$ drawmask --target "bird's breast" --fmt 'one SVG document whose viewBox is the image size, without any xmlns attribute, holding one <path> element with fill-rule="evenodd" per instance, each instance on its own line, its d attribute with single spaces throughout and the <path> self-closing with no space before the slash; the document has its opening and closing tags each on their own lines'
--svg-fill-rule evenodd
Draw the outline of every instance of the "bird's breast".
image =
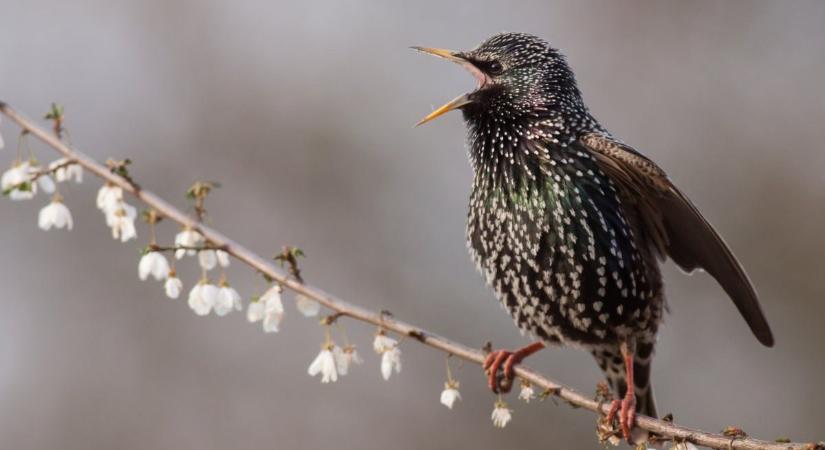
<svg viewBox="0 0 825 450">
<path fill-rule="evenodd" d="M 467 229 L 468 246 L 475 263 L 505 308 L 509 311 L 520 328 L 548 340 L 558 339 L 576 342 L 599 342 L 649 326 L 653 318 L 658 316 L 656 279 L 659 267 L 652 273 L 649 262 L 642 253 L 611 183 L 595 166 L 566 155 L 546 164 L 539 177 L 521 176 L 522 184 L 516 187 L 477 176 L 470 201 Z"/>
</svg>

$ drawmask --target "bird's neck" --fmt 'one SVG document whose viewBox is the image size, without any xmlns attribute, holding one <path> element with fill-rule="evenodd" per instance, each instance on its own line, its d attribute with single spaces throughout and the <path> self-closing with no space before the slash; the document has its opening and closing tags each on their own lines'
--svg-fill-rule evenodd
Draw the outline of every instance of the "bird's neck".
<svg viewBox="0 0 825 450">
<path fill-rule="evenodd" d="M 468 125 L 469 156 L 475 175 L 475 190 L 519 192 L 543 185 L 547 174 L 543 167 L 552 159 L 565 158 L 570 151 L 569 146 L 585 132 L 605 131 L 580 102 L 577 91 L 574 96 L 556 99 L 521 115 L 480 113 L 471 116 L 465 115 Z"/>
</svg>

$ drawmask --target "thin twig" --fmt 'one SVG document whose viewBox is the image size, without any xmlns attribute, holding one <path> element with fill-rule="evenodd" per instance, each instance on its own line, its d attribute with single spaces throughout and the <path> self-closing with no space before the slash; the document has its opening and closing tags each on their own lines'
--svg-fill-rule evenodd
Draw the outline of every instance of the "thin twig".
<svg viewBox="0 0 825 450">
<path fill-rule="evenodd" d="M 405 336 L 411 336 L 423 344 L 459 358 L 481 365 L 485 358 L 484 352 L 453 341 L 378 311 L 373 311 L 340 299 L 318 288 L 300 282 L 281 272 L 270 262 L 219 232 L 198 222 L 153 193 L 140 188 L 121 177 L 112 173 L 110 169 L 82 153 L 69 147 L 58 138 L 0 101 L 0 111 L 23 128 L 66 157 L 71 158 L 98 177 L 121 188 L 176 223 L 198 231 L 211 243 L 285 287 L 315 300 L 334 312 L 336 316 L 345 315 L 356 320 L 372 324 Z M 669 422 L 644 416 L 637 416 L 636 425 L 640 428 L 676 442 L 691 442 L 698 445 L 718 449 L 749 450 L 809 450 L 825 448 L 824 443 L 781 443 L 754 439 L 747 437 L 733 440 L 728 436 L 675 425 Z M 549 392 L 574 406 L 604 415 L 608 412 L 608 405 L 584 395 L 527 367 L 519 365 L 514 370 L 517 376 Z"/>
</svg>

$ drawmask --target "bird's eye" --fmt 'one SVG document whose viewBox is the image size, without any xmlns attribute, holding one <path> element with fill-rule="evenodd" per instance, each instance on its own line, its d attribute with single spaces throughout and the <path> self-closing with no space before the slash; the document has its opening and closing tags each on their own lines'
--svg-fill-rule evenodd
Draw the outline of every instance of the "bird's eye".
<svg viewBox="0 0 825 450">
<path fill-rule="evenodd" d="M 498 61 L 494 60 L 488 63 L 487 72 L 491 75 L 497 75 L 503 72 L 503 68 L 502 64 Z"/>
</svg>

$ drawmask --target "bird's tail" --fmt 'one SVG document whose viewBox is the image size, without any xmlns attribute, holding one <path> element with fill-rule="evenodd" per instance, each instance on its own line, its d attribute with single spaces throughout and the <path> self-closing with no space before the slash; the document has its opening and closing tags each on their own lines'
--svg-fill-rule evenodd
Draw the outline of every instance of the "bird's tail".
<svg viewBox="0 0 825 450">
<path fill-rule="evenodd" d="M 634 355 L 634 379 L 637 413 L 656 418 L 657 412 L 651 378 L 651 364 L 653 355 L 654 343 L 638 343 Z M 610 387 L 616 398 L 623 398 L 627 390 L 627 385 L 625 379 L 625 369 L 622 355 L 619 346 L 604 347 L 591 351 L 605 374 Z"/>
</svg>

